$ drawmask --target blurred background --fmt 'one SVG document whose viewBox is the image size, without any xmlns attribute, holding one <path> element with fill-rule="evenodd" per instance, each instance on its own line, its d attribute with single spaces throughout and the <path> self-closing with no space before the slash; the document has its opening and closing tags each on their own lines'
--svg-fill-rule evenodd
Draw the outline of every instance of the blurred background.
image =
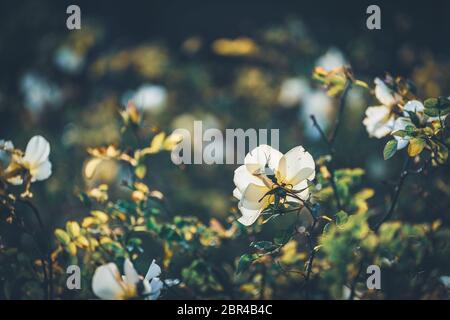
<svg viewBox="0 0 450 320">
<path fill-rule="evenodd" d="M 81 9 L 81 30 L 68 30 L 66 9 L 73 1 L 1 1 L 0 7 L 0 138 L 14 141 L 16 146 L 23 149 L 31 136 L 41 134 L 50 141 L 53 174 L 47 182 L 34 184 L 35 198 L 45 215 L 46 222 L 54 228 L 86 214 L 78 197 L 79 193 L 101 183 L 120 182 L 127 174 L 117 164 L 104 162 L 91 180 L 84 176 L 83 167 L 89 157 L 85 148 L 117 143 L 120 133 L 119 113 L 131 99 L 144 114 L 149 126 L 169 132 L 177 128 L 192 128 L 193 120 L 202 120 L 204 128 L 280 128 L 280 148 L 283 153 L 297 145 L 304 145 L 316 158 L 326 150 L 311 125 L 309 114 L 315 114 L 324 129 L 331 129 L 337 104 L 311 81 L 311 73 L 316 64 L 331 69 L 344 63 L 350 63 L 357 77 L 372 84 L 374 76 L 383 76 L 385 72 L 410 78 L 416 83 L 418 92 L 423 98 L 450 94 L 450 46 L 448 42 L 450 2 L 446 1 L 376 1 L 381 8 L 381 30 L 367 30 L 366 23 L 368 1 L 172 1 L 76 1 Z M 208 165 L 174 166 L 168 153 L 159 154 L 150 160 L 147 178 L 150 186 L 165 193 L 171 211 L 197 216 L 206 222 L 212 216 L 224 221 L 237 204 L 232 198 L 234 165 Z M 397 177 L 402 160 L 397 158 L 385 163 L 382 158 L 383 141 L 369 139 L 361 122 L 367 106 L 377 104 L 366 91 L 356 89 L 351 92 L 344 125 L 337 142 L 337 166 L 342 167 L 360 167 L 366 170 L 364 184 L 379 191 L 371 201 L 374 209 L 383 208 L 390 190 L 389 181 Z M 427 181 L 437 191 L 431 194 L 411 183 L 410 188 L 418 196 L 408 203 L 400 203 L 405 220 L 418 222 L 434 218 L 449 209 L 446 204 L 435 199 L 450 193 L 442 177 Z"/>
</svg>

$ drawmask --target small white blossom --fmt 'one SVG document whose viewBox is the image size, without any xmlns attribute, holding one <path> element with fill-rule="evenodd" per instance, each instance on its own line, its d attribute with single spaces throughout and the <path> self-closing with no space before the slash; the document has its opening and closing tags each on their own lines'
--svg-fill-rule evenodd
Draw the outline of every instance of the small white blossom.
<svg viewBox="0 0 450 320">
<path fill-rule="evenodd" d="M 312 157 L 302 146 L 298 146 L 292 149 L 284 155 L 277 150 L 267 145 L 260 145 L 245 156 L 244 164 L 235 170 L 234 177 L 235 188 L 233 194 L 239 201 L 238 207 L 242 214 L 238 221 L 244 225 L 248 226 L 254 223 L 260 215 L 264 209 L 274 202 L 274 196 L 266 194 L 273 188 L 279 185 L 298 191 L 297 195 L 300 199 L 305 200 L 309 197 L 308 182 L 314 179 L 315 175 L 315 163 Z M 287 196 L 289 202 L 300 202 L 300 200 Z"/>
</svg>

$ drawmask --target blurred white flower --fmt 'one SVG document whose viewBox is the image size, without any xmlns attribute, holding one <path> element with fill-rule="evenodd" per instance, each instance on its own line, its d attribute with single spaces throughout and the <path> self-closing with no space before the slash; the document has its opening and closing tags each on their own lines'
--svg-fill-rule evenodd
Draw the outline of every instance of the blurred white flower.
<svg viewBox="0 0 450 320">
<path fill-rule="evenodd" d="M 11 159 L 11 155 L 10 152 L 12 152 L 14 148 L 14 144 L 10 141 L 0 140 L 0 172 L 5 168 L 7 168 L 9 164 Z"/>
<path fill-rule="evenodd" d="M 65 46 L 59 48 L 56 52 L 54 57 L 54 61 L 58 68 L 65 72 L 72 74 L 79 72 L 84 64 L 84 57 L 76 52 L 72 48 Z"/>
<path fill-rule="evenodd" d="M 277 150 L 267 145 L 260 145 L 245 156 L 244 165 L 237 168 L 234 173 L 234 182 L 236 186 L 232 194 L 239 200 L 238 207 L 242 214 L 238 221 L 246 226 L 253 224 L 260 215 L 264 209 L 274 202 L 274 194 L 268 194 L 274 187 L 281 186 L 298 191 L 297 196 L 304 201 L 309 197 L 308 182 L 314 179 L 315 175 L 315 163 L 312 157 L 302 146 L 298 146 L 292 149 L 284 155 Z M 299 200 L 287 195 L 287 200 L 291 202 L 302 202 Z"/>
<path fill-rule="evenodd" d="M 34 73 L 26 73 L 22 78 L 20 83 L 20 87 L 22 92 L 24 96 L 24 103 L 26 108 L 32 113 L 36 115 L 40 113 L 46 105 L 53 106 L 58 106 L 62 101 L 63 96 L 60 88 L 56 85 L 49 82 L 40 76 Z"/>
<path fill-rule="evenodd" d="M 375 78 L 374 82 L 375 84 L 375 95 L 379 102 L 383 105 L 387 107 L 392 107 L 398 103 L 400 99 L 400 96 L 396 93 L 391 90 L 385 83 L 385 82 L 378 78 Z"/>
<path fill-rule="evenodd" d="M 327 71 L 330 71 L 334 69 L 342 66 L 346 64 L 346 60 L 344 56 L 340 50 L 336 48 L 332 47 L 332 48 L 328 49 L 326 53 L 318 58 L 316 61 L 315 66 L 317 67 L 321 67 Z"/>
<path fill-rule="evenodd" d="M 13 145 L 12 141 L 8 140 L 0 140 L 0 150 L 7 151 L 12 151 L 14 149 L 14 145 Z"/>
<path fill-rule="evenodd" d="M 446 289 L 450 289 L 450 276 L 441 276 L 439 279 L 444 286 L 448 288 Z"/>
<path fill-rule="evenodd" d="M 317 131 L 313 126 L 310 116 L 314 115 L 323 130 L 327 130 L 331 123 L 331 118 L 334 109 L 333 104 L 333 100 L 324 92 L 320 90 L 316 90 L 311 92 L 306 95 L 303 101 L 302 106 L 299 111 L 300 113 L 300 117 L 305 126 L 305 135 L 311 139 L 319 139 L 320 135 Z"/>
<path fill-rule="evenodd" d="M 163 86 L 148 84 L 143 84 L 134 92 L 129 92 L 124 95 L 123 103 L 127 106 L 128 101 L 132 101 L 136 106 L 139 110 L 146 111 L 156 112 L 160 110 L 165 106 L 167 99 L 167 90 Z"/>
<path fill-rule="evenodd" d="M 366 116 L 363 122 L 370 137 L 374 137 L 379 139 L 391 133 L 394 127 L 395 117 L 391 110 L 400 100 L 400 96 L 394 92 L 379 78 L 375 78 L 375 96 L 382 105 L 368 107 L 365 113 Z"/>
<path fill-rule="evenodd" d="M 95 295 L 104 300 L 121 300 L 142 297 L 153 300 L 158 298 L 163 285 L 162 281 L 158 278 L 161 272 L 160 267 L 153 261 L 145 277 L 143 278 L 138 274 L 130 260 L 126 259 L 123 267 L 125 275 L 122 277 L 115 263 L 108 263 L 97 268 L 92 279 L 92 289 Z"/>
<path fill-rule="evenodd" d="M 297 78 L 290 78 L 283 81 L 281 85 L 280 92 L 278 98 L 279 103 L 284 107 L 291 107 L 298 106 L 300 102 L 311 90 L 308 80 L 301 78 L 295 77 Z"/>
</svg>

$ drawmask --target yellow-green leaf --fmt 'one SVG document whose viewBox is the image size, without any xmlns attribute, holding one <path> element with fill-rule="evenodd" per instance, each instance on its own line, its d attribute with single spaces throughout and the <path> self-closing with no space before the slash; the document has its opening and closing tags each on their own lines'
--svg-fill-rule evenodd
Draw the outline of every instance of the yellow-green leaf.
<svg viewBox="0 0 450 320">
<path fill-rule="evenodd" d="M 99 210 L 93 210 L 92 212 L 91 210 L 91 215 L 98 219 L 101 223 L 105 223 L 107 222 L 109 218 L 107 214 Z"/>
<path fill-rule="evenodd" d="M 425 140 L 420 138 L 413 138 L 409 141 L 408 150 L 408 155 L 411 157 L 413 157 L 421 153 L 423 150 L 426 144 Z"/>
<path fill-rule="evenodd" d="M 61 244 L 65 245 L 69 244 L 71 240 L 69 234 L 64 231 L 65 230 L 60 229 L 56 229 L 54 232 L 54 233 L 56 237 L 61 243 Z"/>
<path fill-rule="evenodd" d="M 66 223 L 66 227 L 67 233 L 68 233 L 70 237 L 75 238 L 79 236 L 80 234 L 80 227 L 78 223 L 74 221 L 69 221 Z"/>
</svg>

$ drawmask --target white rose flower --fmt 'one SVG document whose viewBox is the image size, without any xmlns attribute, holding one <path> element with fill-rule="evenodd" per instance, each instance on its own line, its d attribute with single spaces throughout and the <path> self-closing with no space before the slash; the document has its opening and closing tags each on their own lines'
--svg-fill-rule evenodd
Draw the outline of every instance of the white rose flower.
<svg viewBox="0 0 450 320">
<path fill-rule="evenodd" d="M 31 177 L 31 182 L 40 181 L 45 180 L 49 178 L 51 174 L 52 165 L 48 158 L 50 153 L 50 144 L 46 139 L 41 136 L 35 136 L 30 139 L 27 145 L 24 157 L 22 159 L 22 164 L 29 170 Z"/>
<path fill-rule="evenodd" d="M 382 105 L 368 107 L 365 113 L 366 117 L 364 118 L 363 122 L 370 137 L 380 138 L 384 137 L 392 132 L 395 120 L 395 116 L 391 112 L 393 107 L 400 101 L 400 97 L 394 92 L 380 79 L 376 77 L 375 82 L 375 96 Z"/>
<path fill-rule="evenodd" d="M 416 114 L 421 123 L 424 123 L 438 120 L 438 117 L 429 117 L 424 114 L 425 108 L 421 101 L 413 100 L 406 103 L 403 108 L 403 117 L 396 118 L 392 132 L 393 133 L 400 130 L 405 130 L 407 126 L 411 126 L 416 127 L 409 117 L 409 113 L 407 112 L 412 112 Z M 411 137 L 407 135 L 403 137 L 395 136 L 394 137 L 397 141 L 397 150 L 405 148 L 408 144 L 411 138 Z M 446 117 L 441 117 L 443 121 Z"/>
<path fill-rule="evenodd" d="M 28 170 L 31 177 L 31 182 L 46 180 L 50 177 L 52 168 L 51 162 L 48 159 L 50 151 L 50 145 L 48 141 L 41 136 L 34 136 L 29 141 L 26 148 L 25 155 L 21 158 L 17 160 L 18 163 Z M 15 185 L 19 185 L 23 183 L 23 180 L 21 176 L 15 176 L 8 179 L 8 183 L 9 182 Z"/>
<path fill-rule="evenodd" d="M 235 188 L 233 194 L 239 201 L 238 207 L 242 214 L 238 221 L 246 226 L 253 224 L 264 210 L 275 201 L 274 195 L 267 193 L 277 186 L 282 186 L 298 192 L 297 196 L 304 201 L 309 197 L 308 182 L 314 179 L 315 175 L 315 163 L 312 157 L 302 146 L 298 146 L 292 149 L 284 155 L 277 150 L 267 145 L 260 145 L 245 156 L 244 164 L 235 170 L 234 177 Z M 287 196 L 287 200 L 291 202 L 302 202 L 298 199 Z"/>
<path fill-rule="evenodd" d="M 92 279 L 92 289 L 95 295 L 104 300 L 121 300 L 139 297 L 142 296 L 152 300 L 157 299 L 160 294 L 161 289 L 163 285 L 162 281 L 158 277 L 161 272 L 160 267 L 156 264 L 154 260 L 150 266 L 146 276 L 142 278 L 135 269 L 132 263 L 129 259 L 126 259 L 124 263 L 124 276 L 121 275 L 115 263 L 108 263 L 97 268 Z M 142 283 L 142 292 L 138 292 L 138 284 Z"/>
<path fill-rule="evenodd" d="M 408 112 L 415 112 L 419 119 L 423 123 L 435 121 L 439 121 L 439 117 L 431 117 L 427 116 L 424 112 L 425 111 L 425 107 L 422 102 L 421 102 L 417 100 L 412 100 L 407 102 L 403 108 L 403 112 L 404 116 L 409 116 Z M 445 120 L 447 115 L 445 115 L 440 117 L 443 122 Z"/>
</svg>

